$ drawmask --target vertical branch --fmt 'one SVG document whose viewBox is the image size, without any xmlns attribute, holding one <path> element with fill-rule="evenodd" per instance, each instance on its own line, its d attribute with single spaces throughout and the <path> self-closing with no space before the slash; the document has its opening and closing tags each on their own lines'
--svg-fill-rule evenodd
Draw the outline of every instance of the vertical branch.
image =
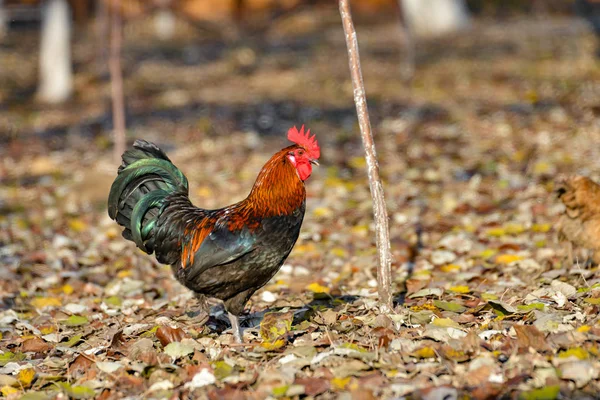
<svg viewBox="0 0 600 400">
<path fill-rule="evenodd" d="M 96 0 L 95 19 L 95 35 L 97 74 L 104 80 L 107 74 L 108 47 L 109 47 L 108 41 L 109 35 L 109 6 L 105 0 Z"/>
<path fill-rule="evenodd" d="M 122 34 L 122 28 L 119 2 L 114 2 L 112 9 L 110 35 L 110 46 L 109 67 L 111 83 L 112 106 L 114 139 L 114 151 L 113 155 L 116 162 L 119 162 L 121 154 L 125 151 L 126 141 L 126 131 L 124 103 L 123 82 L 121 62 Z"/>
<path fill-rule="evenodd" d="M 1 40 L 6 36 L 8 29 L 8 18 L 6 10 L 4 4 L 3 5 L 4 0 L 0 0 L 0 40 Z"/>
<path fill-rule="evenodd" d="M 399 27 L 401 34 L 404 47 L 403 58 L 401 65 L 400 71 L 402 79 L 407 82 L 411 80 L 414 76 L 415 71 L 416 59 L 415 38 L 409 26 L 407 14 L 403 9 L 406 0 L 399 0 L 396 2 L 398 11 L 399 23 Z"/>
<path fill-rule="evenodd" d="M 339 0 L 339 8 L 344 29 L 348 53 L 350 70 L 354 91 L 354 98 L 363 144 L 365 151 L 371 195 L 373 199 L 373 208 L 376 230 L 376 238 L 379 260 L 377 279 L 380 301 L 385 307 L 392 308 L 391 280 L 391 257 L 387 211 L 384 197 L 383 188 L 379 174 L 379 168 L 372 133 L 361 69 L 356 33 L 353 23 L 348 0 Z"/>
</svg>

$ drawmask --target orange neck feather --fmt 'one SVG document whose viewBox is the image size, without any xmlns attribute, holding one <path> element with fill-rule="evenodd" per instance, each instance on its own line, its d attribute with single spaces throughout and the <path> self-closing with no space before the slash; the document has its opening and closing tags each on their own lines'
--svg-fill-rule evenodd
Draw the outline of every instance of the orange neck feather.
<svg viewBox="0 0 600 400">
<path fill-rule="evenodd" d="M 305 200 L 306 196 L 304 183 L 300 179 L 295 168 L 291 163 L 287 157 L 288 152 L 298 146 L 293 145 L 283 149 L 271 157 L 260 172 L 250 193 L 243 203 L 252 208 L 255 213 L 263 217 L 269 217 L 289 214 L 300 207 Z"/>
</svg>

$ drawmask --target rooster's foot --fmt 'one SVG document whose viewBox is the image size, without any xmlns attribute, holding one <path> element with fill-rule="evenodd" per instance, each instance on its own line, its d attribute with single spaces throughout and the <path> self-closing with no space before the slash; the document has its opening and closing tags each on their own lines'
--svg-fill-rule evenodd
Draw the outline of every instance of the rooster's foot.
<svg viewBox="0 0 600 400">
<path fill-rule="evenodd" d="M 239 322 L 239 318 L 235 315 L 231 313 L 228 313 L 229 318 L 231 325 L 232 332 L 234 336 L 236 343 L 242 343 L 243 333 Z"/>
</svg>

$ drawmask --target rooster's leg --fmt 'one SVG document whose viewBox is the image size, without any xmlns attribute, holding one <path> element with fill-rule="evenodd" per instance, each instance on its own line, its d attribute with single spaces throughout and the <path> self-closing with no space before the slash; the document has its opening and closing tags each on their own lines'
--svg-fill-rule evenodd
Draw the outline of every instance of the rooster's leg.
<svg viewBox="0 0 600 400">
<path fill-rule="evenodd" d="M 243 336 L 238 317 L 230 312 L 228 312 L 233 334 L 236 342 L 238 343 L 242 343 L 242 338 Z"/>
</svg>

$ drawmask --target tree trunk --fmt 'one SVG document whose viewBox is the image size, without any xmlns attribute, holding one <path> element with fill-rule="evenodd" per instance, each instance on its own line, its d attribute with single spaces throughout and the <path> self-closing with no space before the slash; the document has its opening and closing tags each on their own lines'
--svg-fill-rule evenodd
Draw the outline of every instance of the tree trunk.
<svg viewBox="0 0 600 400">
<path fill-rule="evenodd" d="M 111 84 L 112 107 L 114 139 L 114 151 L 113 155 L 115 162 L 120 163 L 120 158 L 126 147 L 126 132 L 125 111 L 121 59 L 122 37 L 121 11 L 120 7 L 113 7 L 111 14 L 110 47 L 109 65 Z"/>
<path fill-rule="evenodd" d="M 68 3 L 64 0 L 48 0 L 43 11 L 41 38 L 39 70 L 39 85 L 37 97 L 40 101 L 48 103 L 60 103 L 66 101 L 73 92 L 73 76 L 71 58 L 71 17 Z"/>
<path fill-rule="evenodd" d="M 1 40 L 6 36 L 8 29 L 8 18 L 6 10 L 4 6 L 4 1 L 0 0 L 0 40 Z"/>
<path fill-rule="evenodd" d="M 96 72 L 99 78 L 103 80 L 107 78 L 108 74 L 107 68 L 109 56 L 108 57 L 109 51 L 109 21 L 110 17 L 109 12 L 109 7 L 106 1 L 100 0 L 96 2 L 94 28 L 96 53 L 95 54 Z"/>
<path fill-rule="evenodd" d="M 339 7 L 344 29 L 348 53 L 350 70 L 354 91 L 354 98 L 363 144 L 365 151 L 371 195 L 373 199 L 373 208 L 376 230 L 376 238 L 379 260 L 377 277 L 380 302 L 385 308 L 392 310 L 392 298 L 391 287 L 392 283 L 391 270 L 391 256 L 389 234 L 388 219 L 382 183 L 379 174 L 379 167 L 371 127 L 361 69 L 356 32 L 353 23 L 348 0 L 339 0 Z"/>
</svg>

